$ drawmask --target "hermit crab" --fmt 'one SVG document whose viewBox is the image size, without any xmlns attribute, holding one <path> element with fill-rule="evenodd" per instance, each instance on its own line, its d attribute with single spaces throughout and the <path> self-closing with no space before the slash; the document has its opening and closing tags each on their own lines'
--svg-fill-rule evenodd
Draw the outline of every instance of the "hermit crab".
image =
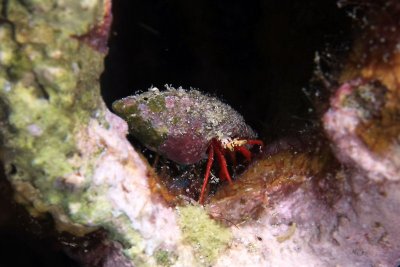
<svg viewBox="0 0 400 267">
<path fill-rule="evenodd" d="M 231 159 L 235 163 L 235 152 L 241 153 L 246 160 L 250 162 L 252 154 L 248 146 L 257 145 L 262 147 L 264 142 L 256 139 L 257 135 L 244 121 L 243 117 L 228 105 L 214 97 L 208 96 L 195 89 L 187 90 L 180 88 L 176 89 L 167 85 L 165 90 L 161 91 L 153 87 L 146 92 L 124 98 L 113 103 L 113 110 L 128 122 L 130 133 L 149 149 L 179 164 L 187 165 L 196 163 L 208 156 L 204 178 L 199 198 L 199 201 L 202 205 L 215 156 L 220 166 L 219 178 L 227 180 L 232 185 L 232 179 L 227 166 L 226 154 L 230 155 Z"/>
</svg>

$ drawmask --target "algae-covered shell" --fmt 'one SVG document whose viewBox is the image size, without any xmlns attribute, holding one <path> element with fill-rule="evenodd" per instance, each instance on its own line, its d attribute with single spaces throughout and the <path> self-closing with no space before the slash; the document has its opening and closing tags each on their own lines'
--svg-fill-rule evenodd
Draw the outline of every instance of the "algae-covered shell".
<svg viewBox="0 0 400 267">
<path fill-rule="evenodd" d="M 146 92 L 124 98 L 113 103 L 113 109 L 116 113 L 127 121 L 129 125 L 130 133 L 148 148 L 180 164 L 193 164 L 205 157 L 205 153 L 212 139 L 215 138 L 221 140 L 225 138 L 256 138 L 256 134 L 245 122 L 242 116 L 228 105 L 213 97 L 203 94 L 199 91 L 194 89 L 188 90 L 166 86 L 166 90 L 161 91 L 156 88 L 151 88 Z"/>
</svg>

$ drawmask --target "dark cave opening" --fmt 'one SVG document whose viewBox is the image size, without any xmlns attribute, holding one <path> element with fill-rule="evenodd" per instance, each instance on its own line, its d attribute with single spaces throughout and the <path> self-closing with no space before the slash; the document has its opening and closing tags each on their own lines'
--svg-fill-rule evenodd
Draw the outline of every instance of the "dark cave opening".
<svg viewBox="0 0 400 267">
<path fill-rule="evenodd" d="M 223 1 L 195 1 L 187 2 L 182 0 L 170 1 L 161 0 L 145 1 L 130 1 L 118 0 L 113 2 L 113 12 L 114 18 L 109 43 L 109 52 L 105 62 L 105 70 L 102 76 L 102 93 L 108 106 L 111 107 L 112 102 L 126 96 L 145 91 L 152 86 L 163 88 L 165 84 L 188 89 L 192 87 L 211 95 L 217 96 L 242 114 L 248 124 L 258 132 L 259 138 L 263 140 L 267 151 L 281 140 L 285 143 L 301 143 L 317 132 L 318 116 L 314 110 L 313 101 L 305 91 L 312 91 L 310 81 L 314 74 L 316 52 L 323 54 L 328 52 L 340 55 L 351 36 L 350 20 L 346 14 L 346 10 L 337 8 L 336 1 L 319 1 L 309 0 L 296 3 L 289 1 L 252 1 L 252 3 Z M 205 159 L 191 169 L 177 165 L 163 158 L 158 162 L 157 154 L 146 149 L 131 135 L 130 140 L 148 159 L 150 164 L 159 163 L 155 167 L 165 186 L 176 195 L 186 195 L 194 199 L 198 199 Z M 230 166 L 232 172 L 240 174 L 243 168 L 238 170 Z M 215 193 L 217 187 L 211 189 Z"/>
<path fill-rule="evenodd" d="M 109 53 L 105 62 L 105 71 L 102 76 L 102 93 L 108 106 L 117 99 L 145 90 L 151 86 L 161 88 L 166 84 L 188 88 L 192 87 L 219 97 L 239 111 L 250 125 L 267 141 L 273 140 L 283 135 L 294 134 L 315 119 L 313 112 L 313 104 L 304 92 L 303 88 L 307 88 L 313 73 L 315 51 L 323 51 L 327 46 L 338 47 L 348 38 L 350 31 L 350 21 L 344 10 L 338 8 L 335 1 L 322 1 L 308 0 L 297 3 L 287 0 L 241 2 L 221 1 L 167 1 L 163 0 L 143 1 L 115 0 L 112 5 L 114 18 L 109 45 Z"/>
</svg>

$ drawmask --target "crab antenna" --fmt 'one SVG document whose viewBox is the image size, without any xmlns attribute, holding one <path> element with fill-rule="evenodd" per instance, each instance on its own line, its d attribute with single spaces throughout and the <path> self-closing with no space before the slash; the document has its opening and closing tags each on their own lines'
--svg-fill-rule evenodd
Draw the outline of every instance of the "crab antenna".
<svg viewBox="0 0 400 267">
<path fill-rule="evenodd" d="M 230 184 L 232 184 L 232 180 L 230 176 L 229 172 L 227 168 L 227 163 L 224 155 L 222 154 L 221 149 L 221 145 L 214 139 L 213 141 L 215 145 L 215 150 L 220 166 L 220 172 L 224 178 L 227 179 Z"/>
<path fill-rule="evenodd" d="M 209 147 L 208 154 L 208 159 L 207 163 L 206 170 L 202 187 L 200 195 L 199 202 L 201 204 L 203 204 L 204 200 L 204 196 L 205 192 L 208 182 L 209 177 L 211 170 L 212 164 L 214 160 L 214 146 L 213 142 L 212 142 Z"/>
</svg>

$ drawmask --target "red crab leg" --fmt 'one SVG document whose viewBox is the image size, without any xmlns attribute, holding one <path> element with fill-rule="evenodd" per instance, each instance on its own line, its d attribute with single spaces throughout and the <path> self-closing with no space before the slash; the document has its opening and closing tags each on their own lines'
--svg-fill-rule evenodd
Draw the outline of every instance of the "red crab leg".
<svg viewBox="0 0 400 267">
<path fill-rule="evenodd" d="M 235 151 L 239 151 L 245 158 L 248 161 L 252 160 L 251 159 L 251 153 L 246 147 L 242 146 L 238 146 L 234 147 L 234 149 Z"/>
<path fill-rule="evenodd" d="M 204 196 L 205 192 L 208 182 L 209 177 L 211 170 L 212 164 L 214 160 L 214 145 L 215 144 L 211 143 L 208 150 L 208 160 L 207 162 L 205 175 L 201 191 L 199 201 L 200 204 L 203 204 L 204 200 Z"/>
<path fill-rule="evenodd" d="M 221 151 L 221 145 L 215 140 L 213 140 L 214 144 L 215 144 L 214 146 L 218 161 L 219 161 L 220 169 L 220 174 L 221 178 L 223 177 L 228 180 L 229 183 L 232 184 L 232 180 L 230 176 L 229 172 L 227 168 L 227 165 L 225 157 Z"/>
<path fill-rule="evenodd" d="M 245 144 L 254 145 L 260 145 L 262 148 L 264 145 L 263 141 L 254 139 L 249 139 L 251 140 L 245 140 L 248 142 Z"/>
</svg>

